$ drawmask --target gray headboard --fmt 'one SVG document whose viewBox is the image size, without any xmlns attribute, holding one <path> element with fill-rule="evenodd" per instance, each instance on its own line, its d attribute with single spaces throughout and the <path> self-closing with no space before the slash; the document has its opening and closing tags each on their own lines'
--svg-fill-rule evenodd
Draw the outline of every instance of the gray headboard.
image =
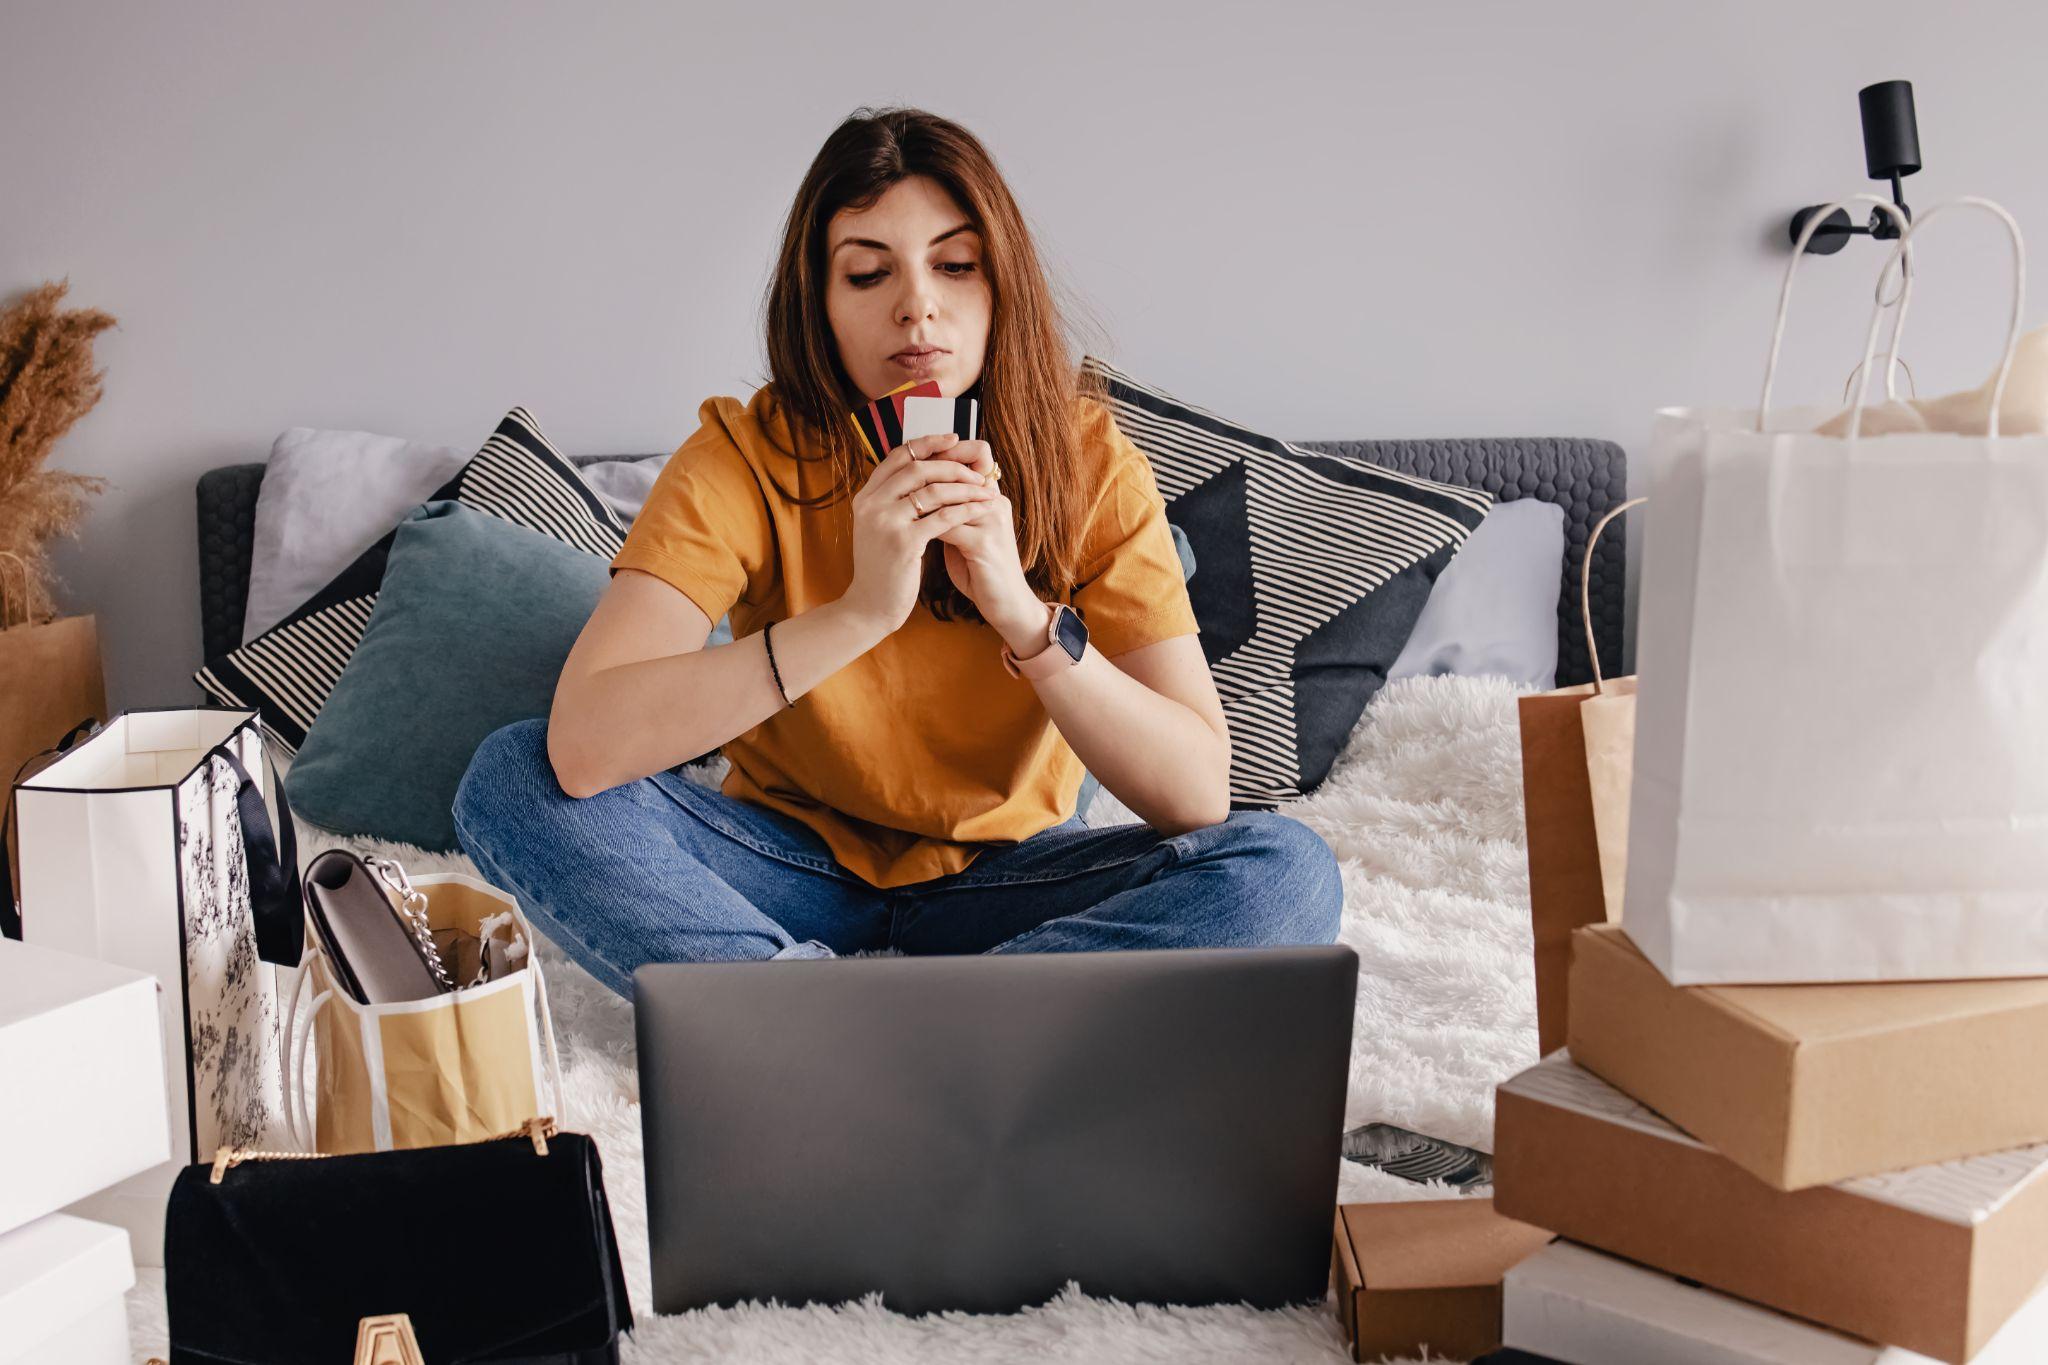
<svg viewBox="0 0 2048 1365">
<path fill-rule="evenodd" d="M 1607 509 L 1626 498 L 1626 455 L 1617 444 L 1600 440 L 1560 438 L 1477 438 L 1386 441 L 1365 440 L 1296 442 L 1308 449 L 1365 459 L 1413 474 L 1483 489 L 1503 501 L 1533 497 L 1560 504 L 1566 512 L 1567 545 L 1559 604 L 1559 686 L 1591 681 L 1589 657 L 1577 605 L 1577 575 L 1590 530 Z M 247 598 L 255 505 L 265 466 L 260 462 L 224 466 L 204 473 L 198 483 L 198 523 L 203 644 L 207 660 L 240 645 Z M 1624 537 L 1609 531 L 1597 548 L 1591 575 L 1593 622 L 1604 668 L 1620 671 L 1625 563 Z M 572 456 L 576 464 L 644 456 Z"/>
</svg>

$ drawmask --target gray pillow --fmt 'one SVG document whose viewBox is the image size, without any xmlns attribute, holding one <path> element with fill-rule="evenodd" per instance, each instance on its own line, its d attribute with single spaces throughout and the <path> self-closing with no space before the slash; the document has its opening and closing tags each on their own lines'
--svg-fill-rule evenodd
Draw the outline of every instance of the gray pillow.
<svg viewBox="0 0 2048 1365">
<path fill-rule="evenodd" d="M 253 522 L 249 580 L 242 639 L 249 642 L 284 620 L 391 530 L 396 521 L 455 476 L 476 452 L 470 448 L 432 446 L 368 432 L 292 427 L 275 439 L 258 490 Z"/>
<path fill-rule="evenodd" d="M 548 714 L 561 667 L 609 581 L 607 559 L 445 498 L 419 505 L 397 526 L 377 602 L 360 642 L 315 720 L 283 781 L 293 806 L 306 821 L 330 830 L 405 842 L 433 852 L 459 852 L 451 815 L 453 796 L 476 748 L 490 732 L 514 721 Z"/>
<path fill-rule="evenodd" d="M 1555 687 L 1559 633 L 1559 604 L 1565 547 L 1564 508 L 1539 498 L 1496 502 L 1437 579 L 1405 645 L 1388 674 L 1389 679 L 1446 674 L 1502 676 L 1546 690 Z"/>
</svg>

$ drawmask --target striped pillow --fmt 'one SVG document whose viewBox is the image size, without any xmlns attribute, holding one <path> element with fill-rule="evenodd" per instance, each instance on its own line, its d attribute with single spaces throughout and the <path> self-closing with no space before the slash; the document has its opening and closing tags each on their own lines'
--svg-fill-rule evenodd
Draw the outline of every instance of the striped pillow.
<svg viewBox="0 0 2048 1365">
<path fill-rule="evenodd" d="M 257 709 L 265 735 L 287 755 L 295 755 L 363 636 L 379 594 L 387 560 L 396 532 L 396 527 L 275 627 L 210 661 L 193 676 L 203 689 L 224 705 Z M 544 435 L 526 409 L 514 407 L 480 450 L 427 501 L 449 499 L 610 560 L 623 545 L 625 531 L 618 518 Z"/>
<path fill-rule="evenodd" d="M 1269 809 L 1306 794 L 1322 781 L 1403 649 L 1436 579 L 1493 503 L 1485 491 L 1427 480 L 1359 460 L 1314 452 L 1260 434 L 1152 388 L 1090 355 L 1081 366 L 1103 382 L 1114 421 L 1150 461 L 1170 522 L 1186 531 L 1201 570 L 1187 584 L 1204 651 L 1229 725 L 1232 745 L 1231 808 Z"/>
</svg>

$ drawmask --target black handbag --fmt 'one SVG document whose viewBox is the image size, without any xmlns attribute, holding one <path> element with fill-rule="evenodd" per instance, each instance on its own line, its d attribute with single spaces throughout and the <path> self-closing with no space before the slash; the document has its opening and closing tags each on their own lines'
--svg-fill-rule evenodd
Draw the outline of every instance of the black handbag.
<svg viewBox="0 0 2048 1365">
<path fill-rule="evenodd" d="M 189 1166 L 176 1178 L 167 1207 L 165 1266 L 171 1365 L 343 1365 L 350 1361 L 420 1361 L 432 1365 L 617 1365 L 619 1336 L 633 1323 L 596 1146 L 587 1135 L 555 1132 L 552 1120 L 535 1120 L 510 1135 L 476 1143 L 332 1156 L 247 1153 L 224 1148 L 213 1163 Z"/>
</svg>

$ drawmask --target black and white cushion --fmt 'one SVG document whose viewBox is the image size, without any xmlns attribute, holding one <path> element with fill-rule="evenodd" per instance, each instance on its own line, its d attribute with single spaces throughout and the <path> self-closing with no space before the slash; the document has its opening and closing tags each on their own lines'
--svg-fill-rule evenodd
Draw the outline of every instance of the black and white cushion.
<svg viewBox="0 0 2048 1365">
<path fill-rule="evenodd" d="M 362 638 L 376 604 L 396 527 L 271 630 L 210 661 L 193 676 L 205 691 L 225 705 L 257 708 L 265 734 L 287 755 L 295 755 Z M 478 452 L 428 500 L 450 499 L 610 560 L 622 548 L 625 531 L 617 516 L 543 434 L 525 408 L 513 408 Z"/>
<path fill-rule="evenodd" d="M 1170 520 L 1187 534 L 1201 570 L 1187 584 L 1204 649 L 1230 729 L 1233 757 L 1230 785 L 1233 809 L 1269 809 L 1309 792 L 1323 780 L 1363 711 L 1403 649 L 1436 579 L 1493 504 L 1485 491 L 1423 479 L 1359 460 L 1314 452 L 1259 434 L 1140 382 L 1091 355 L 1082 366 L 1103 381 L 1118 426 L 1149 459 Z"/>
</svg>

